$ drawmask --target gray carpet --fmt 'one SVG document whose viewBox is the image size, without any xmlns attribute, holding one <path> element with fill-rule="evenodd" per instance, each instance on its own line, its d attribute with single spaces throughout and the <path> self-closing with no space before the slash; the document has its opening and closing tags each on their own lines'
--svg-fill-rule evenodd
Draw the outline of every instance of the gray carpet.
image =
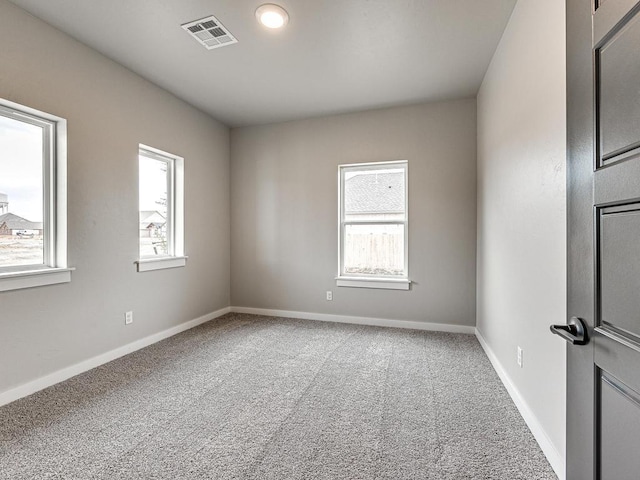
<svg viewBox="0 0 640 480">
<path fill-rule="evenodd" d="M 470 336 L 230 314 L 81 375 L 0 409 L 0 479 L 267 479 L 556 479 L 551 469 L 474 337 Z"/>
</svg>

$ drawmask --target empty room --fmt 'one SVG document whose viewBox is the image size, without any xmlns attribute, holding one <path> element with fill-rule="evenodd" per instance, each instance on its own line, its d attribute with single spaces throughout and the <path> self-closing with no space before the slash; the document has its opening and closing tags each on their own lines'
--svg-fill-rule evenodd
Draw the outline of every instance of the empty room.
<svg viewBox="0 0 640 480">
<path fill-rule="evenodd" d="M 0 480 L 85 479 L 639 480 L 640 459 L 640 155 L 640 0 L 274 0 L 0 0 Z"/>
</svg>

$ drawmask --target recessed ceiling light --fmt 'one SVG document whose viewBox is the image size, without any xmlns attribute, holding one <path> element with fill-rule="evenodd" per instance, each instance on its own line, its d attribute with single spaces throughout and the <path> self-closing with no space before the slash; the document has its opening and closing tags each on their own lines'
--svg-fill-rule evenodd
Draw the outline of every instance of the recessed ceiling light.
<svg viewBox="0 0 640 480">
<path fill-rule="evenodd" d="M 268 28 L 272 29 L 276 29 L 284 27 L 288 23 L 289 17 L 288 13 L 280 6 L 273 4 L 263 4 L 256 11 L 256 17 L 259 21 L 262 24 Z"/>
</svg>

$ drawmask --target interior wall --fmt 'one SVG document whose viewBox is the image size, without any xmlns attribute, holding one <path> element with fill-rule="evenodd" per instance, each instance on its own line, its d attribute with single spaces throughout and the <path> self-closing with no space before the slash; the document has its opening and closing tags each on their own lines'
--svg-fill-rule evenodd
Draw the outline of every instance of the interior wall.
<svg viewBox="0 0 640 480">
<path fill-rule="evenodd" d="M 565 343 L 549 333 L 549 324 L 566 322 L 566 200 L 565 173 L 566 148 L 565 89 L 565 4 L 556 0 L 519 0 L 486 75 L 478 96 L 478 263 L 477 328 L 510 379 L 541 425 L 557 452 L 557 458 L 564 459 L 565 445 Z M 523 348 L 523 368 L 517 366 L 517 346 Z"/>
<path fill-rule="evenodd" d="M 473 99 L 377 110 L 262 126 L 231 129 L 232 225 L 232 306 L 474 326 L 475 318 L 476 160 L 476 106 Z M 408 159 L 409 179 L 409 276 L 413 283 L 410 291 L 336 287 L 335 278 L 338 272 L 338 165 L 343 164 Z M 326 301 L 325 294 L 333 290 L 333 301 Z"/>
<path fill-rule="evenodd" d="M 201 112 L 7 2 L 0 0 L 0 97 L 65 118 L 68 122 L 68 257 L 73 268 L 72 283 L 0 293 L 0 393 L 34 379 L 131 342 L 229 306 L 229 130 Z M 185 157 L 185 248 L 189 259 L 185 267 L 137 274 L 134 263 L 138 255 L 138 218 L 137 155 L 139 142 Z M 134 310 L 134 324 L 125 327 L 124 312 Z"/>
</svg>

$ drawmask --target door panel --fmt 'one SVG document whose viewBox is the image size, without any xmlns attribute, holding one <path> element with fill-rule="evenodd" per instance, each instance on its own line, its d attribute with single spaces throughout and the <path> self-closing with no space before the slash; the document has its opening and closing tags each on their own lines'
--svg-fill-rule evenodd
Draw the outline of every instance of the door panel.
<svg viewBox="0 0 640 480">
<path fill-rule="evenodd" d="M 640 442 L 640 401 L 637 392 L 632 392 L 619 388 L 615 379 L 601 374 L 600 381 L 600 401 L 601 409 L 600 420 L 601 442 L 600 454 L 601 464 L 601 478 L 605 479 L 626 480 L 637 480 L 640 469 L 640 455 L 638 455 L 638 446 Z"/>
<path fill-rule="evenodd" d="M 607 0 L 605 3 L 603 0 L 595 1 L 596 8 L 593 17 L 593 41 L 594 45 L 600 44 L 605 36 L 609 35 L 613 31 L 615 26 L 631 13 L 633 13 L 633 9 L 637 7 L 638 0 Z"/>
<path fill-rule="evenodd" d="M 598 84 L 598 114 L 597 118 L 599 134 L 599 166 L 623 159 L 632 154 L 637 154 L 640 146 L 640 131 L 637 126 L 640 121 L 640 48 L 640 16 L 636 15 L 629 23 L 602 46 L 596 49 L 596 72 Z"/>
<path fill-rule="evenodd" d="M 600 310 L 599 324 L 615 329 L 624 336 L 629 336 L 632 340 L 640 341 L 640 267 L 640 204 L 631 204 L 626 206 L 598 209 L 599 215 L 599 229 L 598 242 L 599 254 Z"/>
</svg>

